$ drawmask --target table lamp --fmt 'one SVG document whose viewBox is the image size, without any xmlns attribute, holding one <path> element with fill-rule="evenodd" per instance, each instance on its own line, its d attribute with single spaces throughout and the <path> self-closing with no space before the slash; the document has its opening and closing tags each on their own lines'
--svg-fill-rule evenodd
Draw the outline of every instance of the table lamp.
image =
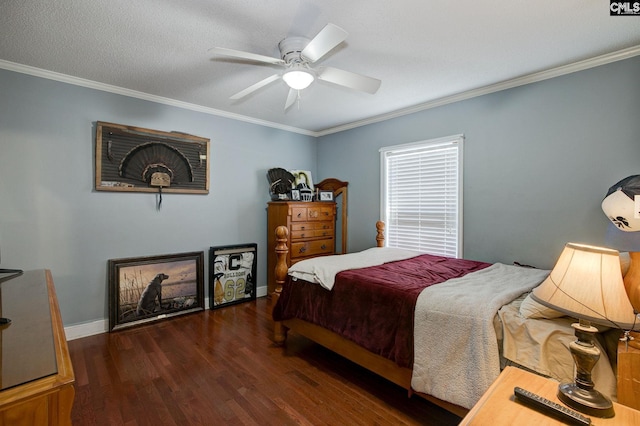
<svg viewBox="0 0 640 426">
<path fill-rule="evenodd" d="M 572 243 L 567 243 L 552 271 L 542 284 L 533 290 L 532 298 L 538 302 L 580 320 L 572 325 L 578 340 L 570 344 L 570 350 L 576 366 L 575 383 L 563 383 L 559 385 L 558 398 L 567 405 L 580 412 L 598 417 L 613 417 L 615 413 L 611 401 L 594 388 L 591 372 L 600 357 L 600 351 L 593 341 L 594 334 L 598 331 L 591 323 L 627 330 L 635 328 L 635 314 L 625 291 L 618 251 L 606 248 Z"/>
<path fill-rule="evenodd" d="M 610 220 L 605 239 L 606 245 L 621 251 L 629 252 L 630 262 L 629 268 L 624 278 L 624 285 L 631 303 L 636 313 L 640 312 L 640 231 L 640 194 L 640 175 L 633 175 L 619 181 L 609 189 L 606 196 L 602 202 L 602 209 Z"/>
</svg>

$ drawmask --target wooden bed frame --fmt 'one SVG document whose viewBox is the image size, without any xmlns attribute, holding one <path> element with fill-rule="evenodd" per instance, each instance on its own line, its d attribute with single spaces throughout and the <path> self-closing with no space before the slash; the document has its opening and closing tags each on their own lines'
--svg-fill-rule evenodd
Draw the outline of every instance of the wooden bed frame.
<svg viewBox="0 0 640 426">
<path fill-rule="evenodd" d="M 412 369 L 398 366 L 395 362 L 373 353 L 333 332 L 304 320 L 294 319 L 274 322 L 274 339 L 277 344 L 283 345 L 286 340 L 288 330 L 292 330 L 394 383 L 407 390 L 409 398 L 413 393 L 461 417 L 465 416 L 470 410 L 424 393 L 414 391 L 411 387 Z M 617 372 L 617 401 L 633 408 L 640 409 L 640 385 L 634 376 L 640 368 L 640 349 L 626 348 L 622 342 L 618 349 Z M 284 226 L 278 226 L 276 230 L 276 263 L 275 274 L 276 288 L 272 296 L 272 307 L 277 302 L 288 273 L 288 266 L 286 262 L 288 234 L 288 229 Z M 377 234 L 376 239 L 377 247 L 384 247 L 384 234 L 385 224 L 379 220 L 376 224 Z M 640 341 L 640 332 L 636 336 Z"/>
<path fill-rule="evenodd" d="M 430 395 L 413 391 L 411 387 L 412 369 L 398 366 L 395 362 L 373 353 L 333 332 L 304 320 L 294 319 L 274 322 L 274 339 L 276 343 L 281 345 L 285 342 L 288 330 L 296 332 L 392 382 L 407 390 L 409 398 L 414 393 L 463 418 L 469 410 L 465 408 L 434 397 Z M 286 262 L 288 234 L 288 228 L 279 225 L 276 229 L 276 260 L 275 277 L 276 287 L 275 292 L 271 295 L 273 307 L 277 301 L 288 273 L 288 266 Z M 377 234 L 376 239 L 378 247 L 384 247 L 384 223 L 379 220 L 376 224 Z"/>
</svg>

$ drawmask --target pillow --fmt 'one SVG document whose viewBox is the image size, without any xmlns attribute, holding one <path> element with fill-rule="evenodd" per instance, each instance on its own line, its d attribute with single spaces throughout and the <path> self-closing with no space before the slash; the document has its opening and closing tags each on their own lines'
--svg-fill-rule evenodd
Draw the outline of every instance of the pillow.
<svg viewBox="0 0 640 426">
<path fill-rule="evenodd" d="M 565 316 L 563 313 L 551 308 L 541 304 L 533 299 L 529 293 L 522 302 L 520 306 L 520 315 L 526 318 L 541 319 L 548 319 L 559 318 Z"/>
</svg>

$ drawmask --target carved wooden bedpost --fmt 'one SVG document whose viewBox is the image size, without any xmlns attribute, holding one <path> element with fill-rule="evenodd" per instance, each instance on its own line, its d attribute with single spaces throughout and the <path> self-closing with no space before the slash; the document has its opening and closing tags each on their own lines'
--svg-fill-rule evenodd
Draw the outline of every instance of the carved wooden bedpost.
<svg viewBox="0 0 640 426">
<path fill-rule="evenodd" d="M 275 248 L 276 256 L 275 279 L 276 288 L 272 296 L 272 304 L 275 305 L 279 298 L 282 291 L 282 287 L 286 279 L 288 271 L 288 266 L 286 260 L 288 250 L 287 243 L 289 230 L 284 226 L 278 226 L 275 231 L 276 237 L 276 244 Z M 282 344 L 285 340 L 287 331 L 280 321 L 274 321 L 274 339 L 277 344 Z"/>
<path fill-rule="evenodd" d="M 376 224 L 377 235 L 376 237 L 377 247 L 384 247 L 384 242 L 385 238 L 384 234 L 385 228 L 385 223 L 382 221 L 377 221 Z"/>
</svg>

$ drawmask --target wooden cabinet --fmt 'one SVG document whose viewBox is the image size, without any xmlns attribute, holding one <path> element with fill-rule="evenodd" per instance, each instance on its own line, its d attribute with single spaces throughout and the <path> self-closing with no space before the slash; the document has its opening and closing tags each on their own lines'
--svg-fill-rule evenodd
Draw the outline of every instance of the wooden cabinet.
<svg viewBox="0 0 640 426">
<path fill-rule="evenodd" d="M 287 265 L 290 266 L 297 262 L 308 258 L 335 253 L 335 226 L 336 206 L 334 202 L 277 202 L 268 202 L 268 237 L 267 258 L 268 296 L 275 292 L 275 281 L 274 270 L 276 265 L 275 248 L 275 230 L 277 226 L 286 226 L 289 231 L 289 238 L 287 244 L 290 249 L 287 255 Z"/>
<path fill-rule="evenodd" d="M 41 425 L 71 425 L 71 411 L 75 392 L 73 387 L 74 375 L 51 274 L 48 270 L 28 271 L 18 277 L 3 282 L 0 286 L 0 316 L 11 319 L 11 324 L 0 326 L 0 377 L 1 381 L 0 400 L 0 426 Z"/>
</svg>

